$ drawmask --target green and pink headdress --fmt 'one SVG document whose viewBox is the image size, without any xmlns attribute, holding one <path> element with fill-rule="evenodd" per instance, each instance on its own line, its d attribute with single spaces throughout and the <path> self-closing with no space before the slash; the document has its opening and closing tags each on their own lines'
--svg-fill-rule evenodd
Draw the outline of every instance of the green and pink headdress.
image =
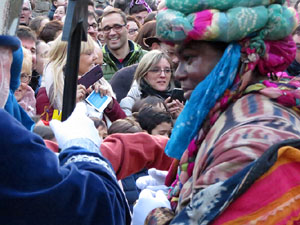
<svg viewBox="0 0 300 225">
<path fill-rule="evenodd" d="M 242 89 L 246 87 L 249 80 L 250 72 L 257 68 L 261 74 L 265 75 L 285 70 L 295 58 L 296 46 L 292 39 L 291 34 L 297 26 L 299 21 L 298 15 L 295 9 L 284 5 L 285 0 L 187 0 L 166 0 L 166 8 L 159 12 L 157 16 L 156 34 L 162 40 L 176 44 L 191 41 L 189 40 L 217 41 L 230 43 L 221 60 L 203 82 L 199 83 L 176 122 L 171 138 L 166 148 L 166 153 L 172 157 L 179 159 L 184 151 L 192 140 L 197 134 L 207 117 L 209 115 L 212 125 L 219 116 L 214 115 L 210 116 L 213 109 L 217 107 L 225 109 L 231 99 L 242 93 Z M 241 60 L 244 64 L 243 71 L 237 71 Z M 187 138 L 183 141 L 182 135 Z M 233 86 L 238 88 L 233 90 Z"/>
</svg>

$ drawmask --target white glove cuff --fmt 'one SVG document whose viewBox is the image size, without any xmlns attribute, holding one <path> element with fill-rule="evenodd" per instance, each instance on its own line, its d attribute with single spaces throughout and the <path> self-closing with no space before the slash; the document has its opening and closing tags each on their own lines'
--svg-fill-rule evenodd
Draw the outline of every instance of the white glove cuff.
<svg viewBox="0 0 300 225">
<path fill-rule="evenodd" d="M 78 139 L 73 139 L 66 142 L 62 147 L 62 151 L 68 148 L 75 146 L 83 148 L 89 151 L 90 152 L 97 153 L 101 155 L 102 155 L 100 151 L 99 145 L 98 147 L 93 141 L 92 141 L 88 139 L 84 138 L 76 138 Z"/>
</svg>

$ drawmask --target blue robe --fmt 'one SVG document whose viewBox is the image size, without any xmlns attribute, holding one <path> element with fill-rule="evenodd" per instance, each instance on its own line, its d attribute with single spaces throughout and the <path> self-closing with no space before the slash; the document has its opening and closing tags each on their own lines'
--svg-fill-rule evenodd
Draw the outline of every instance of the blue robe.
<svg viewBox="0 0 300 225">
<path fill-rule="evenodd" d="M 43 141 L 40 137 L 29 131 L 19 122 L 5 111 L 0 109 L 0 208 L 0 224 L 19 225 L 25 224 L 32 225 L 77 225 L 97 224 L 114 225 L 130 224 L 130 213 L 126 199 L 118 184 L 113 171 L 109 162 L 98 153 L 94 153 L 79 147 L 73 147 L 66 149 L 59 155 L 59 159 L 53 152 L 46 148 Z"/>
</svg>

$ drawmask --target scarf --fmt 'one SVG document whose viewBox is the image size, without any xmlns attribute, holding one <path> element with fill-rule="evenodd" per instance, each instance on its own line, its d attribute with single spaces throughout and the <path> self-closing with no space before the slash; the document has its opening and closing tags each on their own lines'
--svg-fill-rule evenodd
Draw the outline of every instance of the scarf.
<svg viewBox="0 0 300 225">
<path fill-rule="evenodd" d="M 183 110 L 177 119 L 171 135 L 171 137 L 167 144 L 165 151 L 168 156 L 178 159 L 180 159 L 183 153 L 191 141 L 197 134 L 204 120 L 207 116 L 209 112 L 216 103 L 218 99 L 222 96 L 227 88 L 231 86 L 236 76 L 238 67 L 239 65 L 241 48 L 239 44 L 235 43 L 228 46 L 220 61 L 206 78 L 201 82 L 200 82 L 192 93 L 190 100 L 186 104 Z"/>
<path fill-rule="evenodd" d="M 140 90 L 142 94 L 141 93 L 141 98 L 146 98 L 148 96 L 156 96 L 165 100 L 167 98 L 171 95 L 171 85 L 169 85 L 168 89 L 165 91 L 159 91 L 154 89 L 143 79 L 141 79 L 140 84 Z"/>
</svg>

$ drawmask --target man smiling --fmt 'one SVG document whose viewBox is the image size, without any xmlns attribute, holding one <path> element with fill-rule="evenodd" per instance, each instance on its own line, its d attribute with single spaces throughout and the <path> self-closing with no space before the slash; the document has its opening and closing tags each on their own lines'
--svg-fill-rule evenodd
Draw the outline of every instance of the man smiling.
<svg viewBox="0 0 300 225">
<path fill-rule="evenodd" d="M 122 68 L 139 62 L 142 57 L 146 52 L 140 46 L 133 42 L 128 39 L 128 27 L 127 23 L 126 16 L 122 11 L 118 9 L 113 8 L 104 12 L 100 24 L 102 32 L 103 31 L 106 44 L 103 48 L 104 63 L 103 68 L 104 77 L 109 81 L 115 72 Z"/>
</svg>

